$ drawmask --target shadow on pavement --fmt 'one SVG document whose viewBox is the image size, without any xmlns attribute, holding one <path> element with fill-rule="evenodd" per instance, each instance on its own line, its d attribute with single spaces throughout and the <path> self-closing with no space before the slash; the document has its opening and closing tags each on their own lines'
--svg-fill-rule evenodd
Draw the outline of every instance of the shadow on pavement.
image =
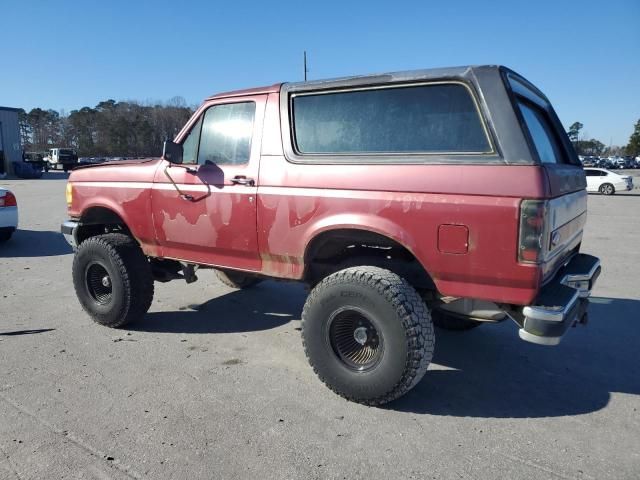
<svg viewBox="0 0 640 480">
<path fill-rule="evenodd" d="M 550 417 L 583 414 L 599 410 L 607 405 L 613 392 L 640 395 L 640 359 L 637 352 L 640 341 L 640 300 L 593 298 L 589 309 L 590 323 L 586 326 L 569 330 L 560 345 L 556 347 L 537 346 L 519 340 L 516 326 L 506 323 L 496 326 L 487 325 L 465 333 L 437 330 L 435 363 L 451 370 L 429 370 L 420 384 L 404 397 L 386 407 L 395 410 L 424 414 L 471 417 L 520 418 Z"/>
<path fill-rule="evenodd" d="M 70 172 L 66 173 L 62 171 L 50 171 L 48 172 L 43 172 L 43 173 L 42 177 L 38 180 L 66 180 L 69 178 Z"/>
<path fill-rule="evenodd" d="M 48 231 L 39 231 L 18 229 L 9 241 L 0 244 L 0 258 L 21 257 L 39 257 L 63 255 L 72 253 L 73 251 L 60 232 Z"/>
<path fill-rule="evenodd" d="M 496 325 L 488 325 L 466 332 L 453 332 L 436 329 L 436 351 L 432 367 L 421 382 L 409 394 L 382 408 L 419 414 L 488 418 L 535 418 L 585 414 L 602 409 L 607 405 L 613 392 L 640 395 L 640 361 L 638 355 L 640 340 L 640 300 L 597 298 L 592 299 L 589 311 L 590 321 L 587 326 L 570 329 L 558 347 L 545 347 L 526 343 L 519 339 L 516 326 L 509 321 Z M 204 303 L 173 312 L 152 312 L 133 326 L 131 330 L 174 333 L 234 333 L 265 330 L 278 327 L 299 318 L 306 296 L 302 286 L 268 281 L 248 290 L 233 291 Z"/>
<path fill-rule="evenodd" d="M 153 332 L 180 333 L 234 333 L 265 330 L 278 327 L 299 318 L 305 298 L 302 286 L 268 281 L 246 290 L 238 290 L 212 299 L 200 305 L 185 306 L 183 310 L 168 312 L 151 312 L 131 326 L 129 330 Z"/>
<path fill-rule="evenodd" d="M 16 336 L 43 333 L 51 331 L 52 331 L 56 330 L 54 329 L 46 328 L 48 329 L 33 329 L 14 331 L 4 332 L 0 332 L 0 336 Z"/>
</svg>

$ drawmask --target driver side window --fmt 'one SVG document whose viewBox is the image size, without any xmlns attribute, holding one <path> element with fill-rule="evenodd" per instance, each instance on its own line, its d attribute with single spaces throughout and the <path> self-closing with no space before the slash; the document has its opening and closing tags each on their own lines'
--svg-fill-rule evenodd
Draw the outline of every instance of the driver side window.
<svg viewBox="0 0 640 480">
<path fill-rule="evenodd" d="M 198 152 L 198 164 L 213 163 L 219 165 L 239 165 L 248 163 L 250 158 L 251 144 L 254 126 L 255 102 L 243 102 L 220 105 L 216 105 L 208 109 L 203 117 L 202 130 Z"/>
<path fill-rule="evenodd" d="M 211 106 L 200 118 L 193 127 L 183 142 L 183 164 L 204 164 L 211 163 L 219 165 L 239 165 L 249 163 L 255 115 L 255 102 L 236 103 Z"/>
</svg>

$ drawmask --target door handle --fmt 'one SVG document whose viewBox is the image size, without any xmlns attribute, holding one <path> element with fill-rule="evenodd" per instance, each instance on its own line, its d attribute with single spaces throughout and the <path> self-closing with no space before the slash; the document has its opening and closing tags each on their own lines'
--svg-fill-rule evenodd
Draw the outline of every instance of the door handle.
<svg viewBox="0 0 640 480">
<path fill-rule="evenodd" d="M 255 181 L 251 178 L 247 178 L 246 176 L 242 175 L 237 175 L 231 179 L 231 183 L 233 184 L 240 185 L 244 185 L 251 186 L 255 185 Z"/>
</svg>

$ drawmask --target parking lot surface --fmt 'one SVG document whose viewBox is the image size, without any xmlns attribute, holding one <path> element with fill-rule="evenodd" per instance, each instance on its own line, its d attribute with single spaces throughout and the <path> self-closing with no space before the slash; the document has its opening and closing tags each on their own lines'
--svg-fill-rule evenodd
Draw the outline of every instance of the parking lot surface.
<svg viewBox="0 0 640 480">
<path fill-rule="evenodd" d="M 437 330 L 435 359 L 422 382 L 405 397 L 380 409 L 347 402 L 329 391 L 314 375 L 305 358 L 299 332 L 299 320 L 306 293 L 301 285 L 269 281 L 247 291 L 232 291 L 218 282 L 212 271 L 199 271 L 200 280 L 191 286 L 179 281 L 156 285 L 155 301 L 145 319 L 122 331 L 94 325 L 78 304 L 71 281 L 72 252 L 58 231 L 66 215 L 64 173 L 49 173 L 39 180 L 0 180 L 18 196 L 21 228 L 10 242 L 0 246 L 0 479 L 83 478 L 108 479 L 240 478 L 279 479 L 519 478 L 640 479 L 640 276 L 640 190 L 605 197 L 589 195 L 589 217 L 582 250 L 600 256 L 604 269 L 593 294 L 588 326 L 571 329 L 559 347 L 541 347 L 520 341 L 515 326 L 507 322 L 462 333 Z"/>
</svg>

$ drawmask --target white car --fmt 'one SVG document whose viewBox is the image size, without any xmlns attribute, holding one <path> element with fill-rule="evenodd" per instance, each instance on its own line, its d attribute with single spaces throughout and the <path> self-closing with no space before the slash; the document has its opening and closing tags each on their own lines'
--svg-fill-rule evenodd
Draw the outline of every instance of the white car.
<svg viewBox="0 0 640 480">
<path fill-rule="evenodd" d="M 9 240 L 16 229 L 18 225 L 18 209 L 15 195 L 11 192 L 3 188 L 0 188 L 0 243 Z"/>
<path fill-rule="evenodd" d="M 633 189 L 633 180 L 631 176 L 625 176 L 600 168 L 584 168 L 586 179 L 588 192 L 598 192 L 605 195 L 611 195 L 618 191 L 627 191 Z"/>
</svg>

